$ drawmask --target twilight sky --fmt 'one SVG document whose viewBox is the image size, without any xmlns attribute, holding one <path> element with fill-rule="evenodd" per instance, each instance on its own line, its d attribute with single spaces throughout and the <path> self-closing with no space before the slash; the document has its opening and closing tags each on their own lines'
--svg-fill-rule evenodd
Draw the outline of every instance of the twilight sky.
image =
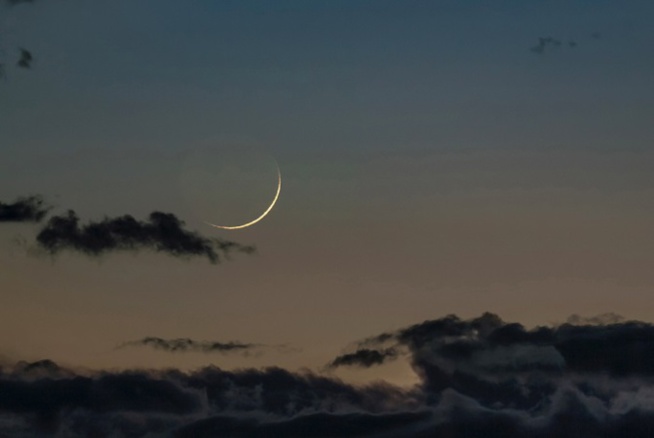
<svg viewBox="0 0 654 438">
<path fill-rule="evenodd" d="M 356 383 L 379 379 L 405 387 L 426 381 L 415 357 L 369 368 L 325 367 L 340 355 L 354 351 L 361 340 L 453 314 L 468 322 L 488 311 L 526 327 L 555 326 L 574 314 L 590 317 L 611 312 L 632 320 L 652 322 L 654 183 L 654 56 L 654 3 L 648 0 L 440 1 L 334 0 L 223 1 L 137 0 L 0 2 L 0 61 L 5 67 L 0 86 L 0 203 L 8 205 L 25 196 L 40 195 L 52 208 L 41 222 L 0 221 L 0 350 L 4 362 L 50 360 L 71 369 L 176 368 L 187 371 L 212 364 L 225 370 L 276 365 L 292 372 L 302 369 Z M 53 216 L 63 217 L 72 208 L 82 225 L 130 214 L 147 233 L 156 233 L 150 212 L 173 213 L 192 234 L 257 247 L 255 255 L 234 251 L 229 259 L 213 265 L 205 256 L 178 257 L 149 250 L 114 250 L 94 256 L 69 247 L 49 256 L 35 238 Z M 276 191 L 276 160 L 284 180 L 278 204 L 262 222 L 241 231 L 216 230 L 202 221 L 230 224 L 249 221 L 265 209 Z M 16 66 L 23 47 L 34 56 L 29 69 Z M 415 345 L 400 336 L 398 344 L 413 354 Z M 186 348 L 164 342 L 188 337 Z"/>
</svg>

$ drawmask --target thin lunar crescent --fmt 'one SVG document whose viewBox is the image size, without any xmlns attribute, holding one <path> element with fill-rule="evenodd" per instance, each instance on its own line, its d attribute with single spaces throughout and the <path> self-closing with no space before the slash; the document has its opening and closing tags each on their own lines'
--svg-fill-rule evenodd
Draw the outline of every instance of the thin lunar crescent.
<svg viewBox="0 0 654 438">
<path fill-rule="evenodd" d="M 281 191 L 281 172 L 279 166 L 277 165 L 278 180 L 278 184 L 276 193 L 271 203 L 268 207 L 260 216 L 253 220 L 247 223 L 241 225 L 231 226 L 224 226 L 211 223 L 205 221 L 205 224 L 209 225 L 216 228 L 228 230 L 233 230 L 242 229 L 253 225 L 262 220 L 272 210 L 278 199 Z"/>
</svg>

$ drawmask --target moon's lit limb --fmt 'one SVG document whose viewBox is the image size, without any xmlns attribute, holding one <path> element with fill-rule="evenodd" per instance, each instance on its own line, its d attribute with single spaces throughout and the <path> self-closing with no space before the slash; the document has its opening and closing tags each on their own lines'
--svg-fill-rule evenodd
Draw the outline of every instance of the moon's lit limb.
<svg viewBox="0 0 654 438">
<path fill-rule="evenodd" d="M 277 166 L 278 180 L 278 185 L 276 193 L 271 203 L 267 209 L 257 218 L 247 223 L 241 225 L 233 226 L 224 226 L 218 225 L 204 221 L 204 223 L 215 228 L 223 229 L 228 230 L 233 230 L 242 229 L 250 226 L 255 224 L 263 219 L 273 208 L 277 201 L 281 191 L 281 172 L 279 166 Z"/>
</svg>

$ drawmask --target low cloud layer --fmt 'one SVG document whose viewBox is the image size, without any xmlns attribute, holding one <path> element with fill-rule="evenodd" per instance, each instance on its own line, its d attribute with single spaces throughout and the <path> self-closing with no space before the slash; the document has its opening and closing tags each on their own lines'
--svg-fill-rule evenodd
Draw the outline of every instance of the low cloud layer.
<svg viewBox="0 0 654 438">
<path fill-rule="evenodd" d="M 376 430 L 394 430 L 431 414 L 413 411 L 415 404 L 408 392 L 382 384 L 359 387 L 309 373 L 293 373 L 277 368 L 231 372 L 212 367 L 189 373 L 174 371 L 138 371 L 79 373 L 59 367 L 49 360 L 35 363 L 22 363 L 4 367 L 0 373 L 0 433 L 9 436 L 32 436 L 40 434 L 55 434 L 72 437 L 103 436 L 174 436 L 181 437 L 313 436 L 317 426 L 324 427 L 323 436 L 350 436 Z"/>
<path fill-rule="evenodd" d="M 36 195 L 17 199 L 11 203 L 6 203 L 0 202 L 0 222 L 39 222 L 43 219 L 50 209 L 50 208 L 41 197 Z"/>
<path fill-rule="evenodd" d="M 125 342 L 118 348 L 145 346 L 151 347 L 155 349 L 171 352 L 198 352 L 211 353 L 215 352 L 222 353 L 245 353 L 261 346 L 257 344 L 250 344 L 235 342 L 198 341 L 187 338 L 165 339 L 154 337 L 145 337 L 139 340 Z"/>
<path fill-rule="evenodd" d="M 194 232 L 184 229 L 184 222 L 171 213 L 152 212 L 147 221 L 139 221 L 128 215 L 80 225 L 80 220 L 74 211 L 70 210 L 64 215 L 51 217 L 36 238 L 38 245 L 52 255 L 68 250 L 94 256 L 116 251 L 134 251 L 142 249 L 148 249 L 178 257 L 190 257 L 194 256 L 205 257 L 214 264 L 227 257 L 232 252 L 240 252 L 249 254 L 255 251 L 254 247 L 226 240 L 206 238 Z"/>
<path fill-rule="evenodd" d="M 91 436 L 258 437 L 419 437 L 480 438 L 612 437 L 649 438 L 654 424 L 654 326 L 648 323 L 622 320 L 614 316 L 586 319 L 577 316 L 574 323 L 528 329 L 488 313 L 466 321 L 452 315 L 371 337 L 359 343 L 357 351 L 332 362 L 333 366 L 357 365 L 366 368 L 391 360 L 408 360 L 421 382 L 405 389 L 381 382 L 360 386 L 308 372 L 296 373 L 277 368 L 226 371 L 212 366 L 188 373 L 175 370 L 81 372 L 60 367 L 52 361 L 6 364 L 0 370 L 0 436 L 25 436 L 48 434 L 75 437 Z"/>
</svg>

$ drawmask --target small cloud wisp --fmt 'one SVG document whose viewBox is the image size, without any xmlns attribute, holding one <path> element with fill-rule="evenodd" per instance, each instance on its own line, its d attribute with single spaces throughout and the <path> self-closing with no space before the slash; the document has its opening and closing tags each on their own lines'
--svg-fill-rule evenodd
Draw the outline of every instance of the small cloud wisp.
<svg viewBox="0 0 654 438">
<path fill-rule="evenodd" d="M 242 352 L 247 352 L 261 345 L 236 342 L 232 341 L 228 342 L 204 341 L 198 341 L 187 338 L 165 339 L 154 337 L 145 337 L 138 340 L 125 342 L 119 346 L 119 348 L 139 346 L 148 346 L 160 350 L 171 352 L 196 352 L 211 353 L 216 352 L 221 353 Z"/>
</svg>

